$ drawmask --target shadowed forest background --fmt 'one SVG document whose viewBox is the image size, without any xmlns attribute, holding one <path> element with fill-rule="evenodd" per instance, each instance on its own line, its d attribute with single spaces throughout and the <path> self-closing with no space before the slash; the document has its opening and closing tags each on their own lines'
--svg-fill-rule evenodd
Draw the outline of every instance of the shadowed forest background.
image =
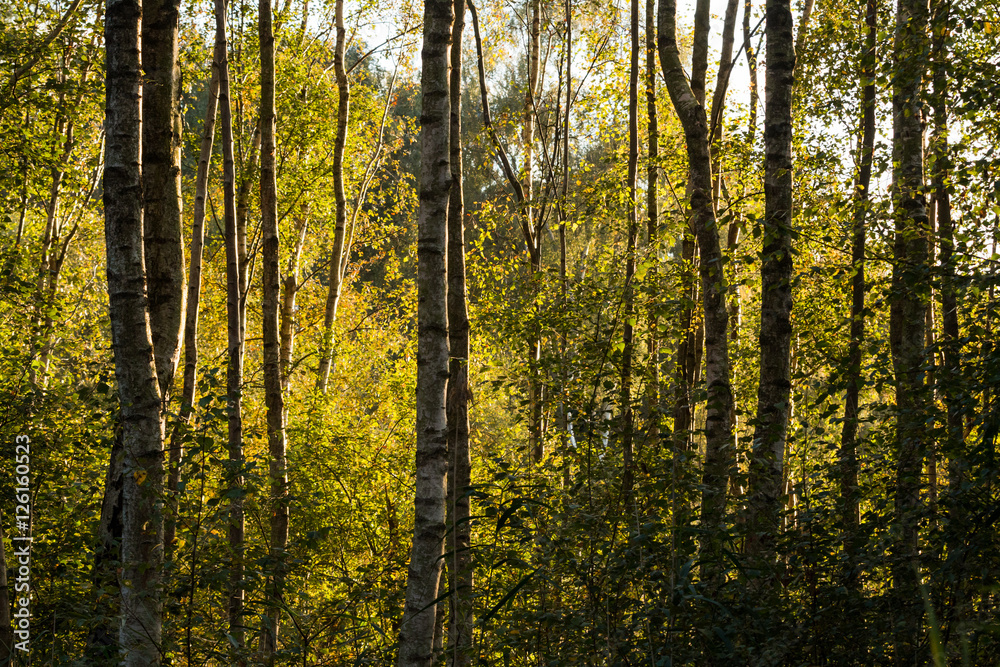
<svg viewBox="0 0 1000 667">
<path fill-rule="evenodd" d="M 352 666 L 993 665 L 1000 663 L 999 303 L 1000 131 L 996 0 L 796 0 L 599 1 L 343 0 L 10 0 L 0 14 L 0 665 L 348 665 Z M 31 656 L 13 650 L 15 436 L 31 437 Z"/>
</svg>

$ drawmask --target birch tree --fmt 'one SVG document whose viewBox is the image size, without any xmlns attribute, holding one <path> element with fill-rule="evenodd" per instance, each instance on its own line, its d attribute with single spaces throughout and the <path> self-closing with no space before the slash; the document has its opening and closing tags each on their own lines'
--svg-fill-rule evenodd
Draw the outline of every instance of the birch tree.
<svg viewBox="0 0 1000 667">
<path fill-rule="evenodd" d="M 270 573 L 261 640 L 261 653 L 265 664 L 273 665 L 284 593 L 285 567 L 284 561 L 289 529 L 288 482 L 286 467 L 286 446 L 280 356 L 279 303 L 281 285 L 280 270 L 275 153 L 276 116 L 275 107 L 275 41 L 273 32 L 271 0 L 259 0 L 259 36 L 261 71 L 261 93 L 260 124 L 262 132 L 260 186 L 260 198 L 262 222 L 262 325 L 264 374 L 270 489 Z"/>
<path fill-rule="evenodd" d="M 866 2 L 866 29 L 865 47 L 862 56 L 861 78 L 865 83 L 862 88 L 862 113 L 859 168 L 854 183 L 854 196 L 852 222 L 852 259 L 850 333 L 844 415 L 839 458 L 841 495 L 841 516 L 848 539 L 845 544 L 850 560 L 849 582 L 855 582 L 857 535 L 859 520 L 857 437 L 859 416 L 859 396 L 862 383 L 862 346 L 865 335 L 865 270 L 866 224 L 870 201 L 870 191 L 876 123 L 875 113 L 876 95 L 875 73 L 877 61 L 877 5 L 875 0 Z"/>
<path fill-rule="evenodd" d="M 329 285 L 324 314 L 323 337 L 320 353 L 321 357 L 317 379 L 317 389 L 325 395 L 334 356 L 334 326 L 341 294 L 346 263 L 344 256 L 347 232 L 347 202 L 345 189 L 343 164 L 346 147 L 350 106 L 350 87 L 345 64 L 345 54 L 347 35 L 344 20 L 344 0 L 337 0 L 335 7 L 335 22 L 337 38 L 334 59 L 334 66 L 338 92 L 337 131 L 334 148 L 333 174 L 336 205 L 336 227 L 329 268 Z"/>
<path fill-rule="evenodd" d="M 705 320 L 705 373 L 707 396 L 705 436 L 706 442 L 701 519 L 703 531 L 702 546 L 706 579 L 714 579 L 721 564 L 721 539 L 719 532 L 723 525 L 729 476 L 735 461 L 731 417 L 733 398 L 730 382 L 730 363 L 728 351 L 728 314 L 725 301 L 726 286 L 715 213 L 712 204 L 712 181 L 709 136 L 702 87 L 700 99 L 687 79 L 680 61 L 676 37 L 676 1 L 661 0 L 658 10 L 658 49 L 665 82 L 672 102 L 684 130 L 689 166 L 689 207 L 691 223 L 699 244 L 702 302 Z"/>
<path fill-rule="evenodd" d="M 181 422 L 191 420 L 197 386 L 198 346 L 198 331 L 205 233 L 206 200 L 218 109 L 220 81 L 219 68 L 225 57 L 220 51 L 220 44 L 216 41 L 213 53 L 213 58 L 204 125 L 199 150 L 199 158 L 195 182 L 195 192 L 188 272 L 183 341 L 184 349 L 184 365 L 180 412 Z M 179 425 L 173 432 L 170 448 L 167 489 L 171 496 L 177 493 L 180 476 L 180 467 L 184 457 L 183 442 Z M 168 516 L 165 525 L 165 546 L 168 556 L 172 552 L 176 531 L 176 516 Z"/>
<path fill-rule="evenodd" d="M 646 199 L 647 217 L 646 237 L 648 246 L 655 254 L 657 250 L 659 227 L 658 185 L 659 167 L 659 137 L 657 103 L 656 30 L 656 0 L 646 0 L 645 15 L 645 76 L 644 80 L 646 100 L 647 132 L 648 138 L 646 175 L 647 183 Z M 659 318 L 654 309 L 650 311 L 647 347 L 649 370 L 649 378 L 647 390 L 648 440 L 655 446 L 659 444 L 661 399 L 660 374 Z M 656 269 L 655 265 L 650 271 L 655 275 Z"/>
<path fill-rule="evenodd" d="M 790 408 L 791 373 L 790 362 L 791 339 L 792 275 L 792 94 L 795 60 L 792 17 L 790 0 L 768 0 L 766 8 L 766 29 L 765 120 L 764 130 L 765 152 L 765 210 L 761 268 L 761 319 L 759 336 L 760 362 L 757 409 L 750 460 L 747 553 L 767 569 L 774 559 L 773 545 L 779 530 L 780 520 L 784 456 Z M 766 581 L 775 582 L 769 575 Z"/>
<path fill-rule="evenodd" d="M 242 409 L 243 355 L 242 278 L 245 274 L 240 257 L 245 257 L 245 245 L 242 254 L 238 236 L 233 129 L 226 18 L 227 14 L 227 0 L 215 0 L 216 41 L 218 53 L 223 56 L 219 69 L 220 82 L 219 93 L 220 124 L 223 155 L 223 176 L 226 266 L 227 364 L 228 457 L 226 472 L 226 483 L 229 488 L 229 511 L 227 531 L 231 559 L 227 603 L 229 630 L 237 649 L 243 646 L 244 631 L 243 620 L 244 599 L 243 582 L 244 514 L 243 491 L 243 432 Z"/>
<path fill-rule="evenodd" d="M 149 297 L 150 322 L 161 397 L 167 403 L 178 362 L 185 311 L 185 263 L 182 232 L 181 161 L 180 70 L 178 62 L 178 35 L 180 0 L 146 0 L 143 4 L 142 38 L 143 100 L 142 174 L 144 198 L 144 247 Z"/>
<path fill-rule="evenodd" d="M 628 504 L 631 495 L 633 480 L 633 432 L 634 421 L 631 403 L 631 396 L 634 329 L 633 325 L 635 257 L 638 231 L 638 203 L 637 184 L 639 143 L 638 128 L 639 101 L 638 96 L 640 45 L 639 24 L 639 0 L 630 0 L 630 59 L 629 82 L 628 151 L 627 178 L 628 194 L 628 224 L 626 248 L 623 305 L 623 342 L 621 376 L 622 444 L 623 463 L 622 478 L 622 493 Z"/>
<path fill-rule="evenodd" d="M 446 398 L 449 364 L 447 281 L 448 212 L 452 177 L 449 146 L 450 131 L 449 51 L 452 42 L 453 0 L 425 0 L 421 76 L 422 98 L 420 139 L 421 151 L 418 225 L 417 320 L 416 475 L 413 543 L 410 554 L 404 609 L 398 640 L 397 667 L 430 667 L 433 652 L 436 602 L 438 595 L 445 535 L 448 444 Z"/>
<path fill-rule="evenodd" d="M 472 663 L 473 603 L 473 572 L 471 548 L 471 518 L 470 505 L 471 467 L 469 409 L 471 394 L 469 383 L 470 339 L 466 285 L 463 170 L 461 101 L 463 68 L 462 41 L 465 23 L 465 0 L 454 0 L 454 18 L 450 56 L 450 139 L 449 154 L 451 177 L 448 212 L 447 278 L 448 282 L 447 307 L 450 356 L 447 396 L 447 426 L 449 461 L 448 488 L 451 538 L 447 547 L 451 554 L 449 569 L 451 591 L 448 629 L 447 664 L 451 667 L 469 667 Z"/>
<path fill-rule="evenodd" d="M 899 0 L 897 6 L 893 50 L 893 178 L 892 191 L 895 227 L 890 305 L 890 346 L 895 377 L 897 466 L 895 492 L 895 521 L 898 530 L 892 570 L 898 616 L 896 650 L 899 664 L 913 664 L 917 654 L 921 619 L 917 566 L 921 475 L 926 444 L 925 321 L 928 287 L 925 276 L 928 252 L 928 217 L 924 191 L 923 124 L 924 120 L 923 79 L 926 68 L 928 10 L 926 0 Z"/>
<path fill-rule="evenodd" d="M 152 344 L 143 247 L 142 150 L 142 86 L 140 32 L 142 6 L 138 0 L 108 0 L 105 16 L 106 64 L 106 120 L 107 146 L 104 173 L 104 208 L 111 332 L 122 418 L 124 462 L 121 597 L 122 621 L 119 638 L 124 666 L 131 667 L 154 667 L 160 664 L 162 609 L 159 589 L 163 555 L 162 548 L 163 529 L 160 499 L 162 492 L 163 434 L 160 413 L 161 400 Z"/>
</svg>

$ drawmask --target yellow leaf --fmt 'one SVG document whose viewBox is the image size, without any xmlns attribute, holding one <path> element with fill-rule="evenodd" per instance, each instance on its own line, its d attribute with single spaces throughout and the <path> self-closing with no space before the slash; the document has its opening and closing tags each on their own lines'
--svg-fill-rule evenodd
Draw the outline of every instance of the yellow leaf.
<svg viewBox="0 0 1000 667">
<path fill-rule="evenodd" d="M 133 474 L 137 484 L 141 486 L 144 482 L 147 476 L 147 472 L 144 470 L 136 470 Z"/>
</svg>

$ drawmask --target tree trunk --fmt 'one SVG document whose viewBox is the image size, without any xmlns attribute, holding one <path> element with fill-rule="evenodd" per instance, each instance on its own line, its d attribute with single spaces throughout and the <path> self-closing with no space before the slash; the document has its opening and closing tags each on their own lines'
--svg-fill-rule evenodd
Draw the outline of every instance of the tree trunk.
<svg viewBox="0 0 1000 667">
<path fill-rule="evenodd" d="M 712 159 L 713 188 L 712 197 L 714 210 L 718 216 L 723 188 L 722 159 L 722 141 L 724 133 L 724 115 L 729 79 L 734 64 L 732 53 L 735 36 L 736 16 L 739 6 L 739 0 L 728 0 L 725 14 L 717 80 L 712 100 L 709 130 Z M 730 210 L 726 248 L 730 274 L 733 280 L 733 285 L 737 285 L 735 273 L 736 269 L 736 246 L 738 238 L 732 239 L 734 231 L 738 236 L 739 222 Z M 738 419 L 734 400 L 730 416 L 731 428 L 738 434 Z M 739 337 L 733 334 L 738 328 L 738 320 L 730 317 L 730 339 L 735 340 Z M 739 485 L 734 483 L 732 487 L 735 495 L 741 495 Z"/>
<path fill-rule="evenodd" d="M 790 0 L 768 0 L 766 8 L 766 91 L 764 136 L 765 144 L 765 210 L 761 270 L 761 318 L 759 338 L 760 360 L 757 413 L 750 464 L 746 552 L 765 572 L 764 585 L 769 588 L 778 582 L 767 570 L 774 566 L 774 545 L 780 527 L 783 463 L 790 410 L 791 377 L 790 372 L 792 280 L 792 124 L 791 111 L 795 56 L 793 45 L 793 26 Z"/>
<path fill-rule="evenodd" d="M 875 115 L 876 93 L 875 82 L 877 31 L 877 5 L 875 0 L 868 0 L 866 14 L 867 35 L 862 60 L 861 78 L 865 81 L 862 96 L 863 112 L 859 170 L 855 183 L 855 199 L 853 217 L 852 268 L 852 303 L 844 418 L 839 459 L 841 494 L 840 500 L 841 516 L 846 536 L 845 543 L 850 569 L 848 580 L 854 586 L 857 574 L 855 570 L 859 535 L 857 533 L 860 520 L 858 479 L 857 436 L 859 413 L 859 395 L 862 384 L 861 364 L 863 359 L 862 348 L 865 332 L 864 306 L 865 302 L 865 266 L 866 218 L 869 206 L 869 191 L 871 179 L 875 133 Z"/>
<path fill-rule="evenodd" d="M 287 392 L 292 372 L 292 355 L 294 350 L 295 328 L 295 306 L 296 298 L 299 287 L 299 264 L 309 224 L 308 207 L 304 205 L 296 225 L 296 243 L 288 261 L 288 268 L 282 282 L 283 286 L 282 300 L 280 314 L 280 361 L 282 389 Z"/>
<path fill-rule="evenodd" d="M 122 434 L 121 417 L 119 412 L 114 425 L 114 433 L 105 480 L 105 486 L 96 538 L 94 562 L 92 573 L 94 615 L 98 618 L 112 615 L 108 608 L 108 600 L 116 596 L 119 587 L 115 564 L 120 561 L 120 547 L 122 535 L 122 497 L 124 456 Z M 107 623 L 98 621 L 88 631 L 85 650 L 86 663 L 90 665 L 103 665 L 118 655 L 118 643 L 112 627 Z"/>
<path fill-rule="evenodd" d="M 523 115 L 522 140 L 524 147 L 524 163 L 522 175 L 522 187 L 525 201 L 524 208 L 525 223 L 532 233 L 524 239 L 528 245 L 530 266 L 534 289 L 539 289 L 541 284 L 541 229 L 537 220 L 533 186 L 534 144 L 537 96 L 539 91 L 540 64 L 541 0 L 528 0 L 530 20 L 528 63 L 528 78 Z M 529 451 L 534 462 L 539 463 L 543 456 L 542 392 L 540 361 L 541 357 L 541 339 L 537 323 L 532 323 L 533 330 L 529 342 Z"/>
<path fill-rule="evenodd" d="M 719 63 L 719 71 L 712 100 L 710 124 L 710 132 L 713 160 L 713 174 L 715 178 L 713 186 L 713 201 L 718 213 L 722 182 L 721 167 L 721 148 L 719 144 L 723 137 L 723 121 L 729 78 L 734 64 L 732 53 L 735 35 L 736 17 L 739 6 L 739 0 L 728 0 L 725 16 L 724 23 Z"/>
<path fill-rule="evenodd" d="M 717 226 L 711 198 L 712 182 L 709 137 L 705 110 L 688 83 L 679 58 L 675 24 L 676 0 L 662 0 L 658 11 L 658 48 L 665 81 L 674 107 L 684 129 L 689 164 L 690 206 L 692 223 L 700 249 L 700 270 L 705 326 L 707 404 L 706 409 L 706 452 L 703 477 L 702 524 L 703 577 L 717 583 L 722 559 L 722 536 L 729 479 L 735 460 L 730 417 L 733 399 L 730 381 L 730 363 L 728 353 L 728 314 L 725 300 L 726 286 Z"/>
<path fill-rule="evenodd" d="M 896 434 L 897 466 L 895 508 L 898 533 L 893 562 L 893 584 L 896 595 L 897 614 L 896 657 L 899 664 L 915 664 L 920 636 L 921 606 L 917 572 L 919 511 L 922 464 L 926 442 L 926 388 L 924 377 L 925 312 L 928 288 L 926 275 L 928 218 L 924 196 L 923 115 L 923 78 L 925 71 L 927 8 L 926 0 L 899 0 L 897 11 L 894 44 L 893 114 L 893 195 L 895 226 L 890 314 L 890 342 L 896 386 L 897 430 Z"/>
<path fill-rule="evenodd" d="M 695 223 L 693 215 L 688 218 L 681 244 L 682 290 L 686 303 L 681 313 L 681 339 L 678 349 L 674 414 L 675 454 L 690 448 L 693 416 L 692 390 L 697 381 L 700 368 L 702 343 L 699 338 L 701 324 L 696 315 L 698 290 L 693 273 L 693 265 L 697 252 Z M 697 0 L 695 12 L 690 89 L 704 116 L 708 51 L 708 39 L 710 28 L 710 0 Z M 692 201 L 694 187 L 693 182 L 694 170 L 690 167 L 690 158 L 685 197 Z M 661 2 L 658 17 L 665 16 L 666 6 Z M 676 14 L 676 2 L 672 11 Z"/>
<path fill-rule="evenodd" d="M 757 108 L 759 103 L 757 69 L 757 53 L 753 50 L 750 20 L 752 12 L 752 0 L 745 0 L 742 27 L 749 74 L 749 111 L 747 145 L 752 148 L 755 142 L 757 119 Z M 740 337 L 741 315 L 741 302 L 738 283 L 735 281 L 730 285 L 729 296 L 730 326 L 731 340 L 738 341 Z M 735 257 L 740 238 L 740 225 L 734 221 L 730 223 L 727 236 L 727 248 L 731 256 Z M 733 269 L 734 278 L 738 269 Z M 745 185 L 743 195 L 746 195 Z"/>
<path fill-rule="evenodd" d="M 162 492 L 163 442 L 161 403 L 150 330 L 143 248 L 143 215 L 141 153 L 142 119 L 142 77 L 140 67 L 140 28 L 142 9 L 139 0 L 109 0 L 105 15 L 106 63 L 106 150 L 104 174 L 104 204 L 108 286 L 115 371 L 122 412 L 124 461 L 121 606 L 122 620 L 119 639 L 125 667 L 159 666 L 162 614 L 159 589 L 162 564 L 163 517 L 158 505 Z"/>
<path fill-rule="evenodd" d="M 710 0 L 697 0 L 695 7 L 691 76 L 690 86 L 695 99 L 703 108 L 706 101 L 706 96 L 708 57 L 708 49 L 710 26 L 711 4 Z"/>
<path fill-rule="evenodd" d="M 569 178 L 569 148 L 572 99 L 572 42 L 573 38 L 572 23 L 572 0 L 564 0 L 564 8 L 566 29 L 564 46 L 566 59 L 565 110 L 563 115 L 561 199 L 559 205 L 559 258 L 560 294 L 562 306 L 565 308 L 568 302 L 568 284 L 566 231 Z M 567 365 L 567 332 L 564 326 L 560 336 L 561 381 L 559 411 L 559 426 L 566 456 L 563 466 L 564 483 L 569 479 L 568 448 L 572 426 L 566 397 L 569 381 Z M 557 124 L 559 104 L 557 100 Z"/>
<path fill-rule="evenodd" d="M 6 554 L 4 544 L 3 523 L 0 519 L 0 665 L 5 666 L 10 665 L 13 652 L 13 632 L 11 622 L 11 604 L 8 587 Z"/>
<path fill-rule="evenodd" d="M 285 576 L 285 552 L 289 533 L 288 480 L 286 466 L 286 443 L 280 357 L 279 313 L 280 269 L 275 157 L 276 114 L 275 109 L 275 52 L 271 0 L 259 0 L 259 35 L 261 70 L 261 94 L 260 123 L 262 134 L 260 184 L 262 243 L 262 312 L 263 365 L 269 459 L 270 503 L 270 574 L 261 640 L 261 653 L 265 664 L 273 666 L 278 635 Z"/>
<path fill-rule="evenodd" d="M 536 98 L 538 92 L 540 53 L 540 0 L 527 0 L 526 18 L 530 26 L 528 44 L 528 78 L 522 117 L 522 139 L 524 158 L 521 180 L 525 201 L 525 213 L 529 227 L 535 231 L 533 192 L 534 141 L 535 130 Z M 540 235 L 536 235 L 534 247 L 529 247 L 529 253 L 533 270 L 537 271 L 540 267 L 540 259 L 537 255 Z"/>
<path fill-rule="evenodd" d="M 198 329 L 205 231 L 204 226 L 208 180 L 212 157 L 219 96 L 219 68 L 225 57 L 220 51 L 220 44 L 216 42 L 214 51 L 208 101 L 199 152 L 199 159 L 195 183 L 195 194 L 187 287 L 186 313 L 184 320 L 184 368 L 180 417 L 182 422 L 189 421 L 192 415 L 197 386 L 198 342 Z M 172 553 L 176 530 L 176 495 L 179 483 L 180 468 L 184 455 L 182 436 L 179 425 L 174 429 L 169 451 L 168 494 L 174 506 L 174 512 L 165 521 L 165 548 L 168 561 Z"/>
<path fill-rule="evenodd" d="M 398 638 L 398 667 L 430 667 L 433 649 L 436 598 L 438 594 L 445 534 L 448 445 L 446 399 L 449 357 L 447 294 L 448 211 L 452 176 L 449 156 L 450 130 L 449 59 L 454 11 L 453 0 L 425 0 L 424 8 L 422 64 L 421 155 L 418 225 L 418 328 L 416 426 L 416 469 L 414 533 L 409 565 L 403 617 Z"/>
<path fill-rule="evenodd" d="M 257 174 L 261 142 L 261 129 L 259 118 L 254 130 L 246 159 L 241 165 L 241 177 L 235 198 L 235 220 L 238 273 L 238 292 L 239 296 L 238 311 L 240 327 L 239 332 L 240 340 L 245 342 L 246 312 L 251 265 L 248 253 L 246 228 L 249 211 L 249 196 Z M 241 358 L 246 349 L 241 346 Z"/>
<path fill-rule="evenodd" d="M 178 31 L 180 0 L 147 0 L 143 3 L 142 40 L 143 95 L 142 182 L 144 197 L 144 247 L 148 289 L 150 325 L 161 397 L 166 408 L 179 358 L 182 328 L 185 314 L 185 281 L 183 236 L 181 220 L 181 162 L 180 69 L 178 63 Z"/>
<path fill-rule="evenodd" d="M 686 220 L 682 234 L 681 245 L 681 290 L 684 303 L 680 316 L 680 339 L 677 350 L 677 358 L 675 366 L 675 388 L 673 418 L 673 431 L 675 455 L 679 456 L 691 448 L 692 413 L 693 409 L 691 391 L 694 384 L 695 368 L 697 364 L 695 350 L 696 342 L 694 314 L 697 296 L 697 288 L 693 265 L 696 253 L 696 242 L 691 229 L 691 217 Z"/>
<path fill-rule="evenodd" d="M 646 0 L 645 52 L 645 81 L 648 145 L 648 153 L 646 170 L 647 182 L 646 202 L 647 212 L 647 244 L 652 254 L 658 253 L 658 198 L 657 185 L 659 170 L 659 136 L 656 100 L 656 29 L 655 0 Z M 658 443 L 660 431 L 660 377 L 659 320 L 654 309 L 650 311 L 647 347 L 649 370 L 649 377 L 646 394 L 648 430 L 647 440 L 655 447 Z M 656 264 L 649 270 L 652 276 L 656 276 Z"/>
<path fill-rule="evenodd" d="M 336 0 L 336 24 L 337 40 L 334 61 L 334 66 L 338 89 L 338 104 L 337 133 L 334 149 L 333 173 L 336 204 L 336 228 L 332 253 L 330 261 L 329 287 L 324 316 L 324 336 L 321 348 L 321 357 L 317 380 L 317 388 L 322 394 L 326 393 L 328 381 L 334 354 L 334 326 L 342 288 L 344 262 L 343 257 L 345 245 L 347 220 L 347 206 L 344 182 L 343 163 L 347 137 L 350 101 L 350 88 L 345 66 L 346 32 L 343 15 L 343 0 Z"/>
<path fill-rule="evenodd" d="M 639 45 L 639 0 L 630 0 L 630 59 L 629 82 L 629 112 L 628 123 L 629 147 L 627 173 L 628 195 L 628 223 L 623 300 L 623 342 L 621 376 L 620 408 L 622 412 L 621 425 L 621 439 L 623 459 L 622 484 L 622 496 L 627 507 L 630 503 L 633 481 L 633 431 L 634 421 L 631 403 L 633 340 L 634 335 L 633 326 L 635 257 L 638 229 L 637 175 L 638 169 L 638 89 L 640 52 Z"/>
<path fill-rule="evenodd" d="M 243 478 L 243 428 L 242 419 L 243 329 L 241 277 L 245 275 L 242 265 L 238 233 L 231 100 L 226 25 L 227 7 L 226 0 L 215 0 L 216 42 L 218 51 L 223 57 L 219 70 L 220 81 L 219 98 L 221 135 L 223 152 L 223 170 L 227 295 L 227 397 L 228 419 L 228 458 L 225 482 L 229 488 L 229 519 L 227 533 L 231 557 L 227 610 L 230 634 L 239 650 L 244 644 L 243 611 L 244 607 L 243 574 L 244 527 Z"/>
<path fill-rule="evenodd" d="M 462 60 L 462 40 L 464 29 L 465 0 L 454 0 L 454 21 L 452 32 L 450 87 L 450 154 L 451 186 L 448 211 L 447 294 L 450 358 L 447 398 L 447 429 L 450 460 L 448 484 L 451 536 L 449 547 L 452 557 L 449 565 L 451 604 L 448 620 L 447 664 L 451 667 L 470 667 L 472 663 L 473 599 L 473 572 L 471 554 L 470 496 L 471 474 L 471 455 L 469 445 L 469 404 L 471 397 L 469 382 L 470 345 L 464 243 L 464 207 L 461 106 Z"/>
<path fill-rule="evenodd" d="M 946 511 L 952 537 L 948 546 L 953 553 L 961 553 L 963 544 L 960 536 L 968 534 L 970 527 L 962 501 L 962 489 L 967 480 L 966 444 L 963 426 L 962 405 L 965 399 L 962 370 L 963 363 L 958 318 L 958 301 L 955 282 L 956 276 L 954 226 L 951 210 L 951 186 L 948 113 L 949 95 L 947 75 L 949 24 L 951 9 L 950 0 L 940 0 L 934 3 L 934 43 L 933 48 L 934 62 L 934 133 L 932 148 L 935 154 L 932 180 L 940 249 L 939 256 L 942 278 L 939 293 L 942 317 L 941 345 L 943 353 L 941 367 L 937 369 L 936 385 L 940 388 L 946 408 L 946 437 L 941 451 L 948 460 L 948 489 Z M 967 610 L 964 556 L 956 562 L 957 599 L 953 616 L 960 620 Z"/>
</svg>

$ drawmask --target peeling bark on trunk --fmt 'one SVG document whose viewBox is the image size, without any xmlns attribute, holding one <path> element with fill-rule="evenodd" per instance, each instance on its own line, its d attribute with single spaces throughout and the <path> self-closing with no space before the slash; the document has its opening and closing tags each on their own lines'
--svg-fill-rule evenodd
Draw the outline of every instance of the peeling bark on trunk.
<svg viewBox="0 0 1000 667">
<path fill-rule="evenodd" d="M 867 31 L 861 76 L 865 83 L 862 95 L 863 112 L 859 170 L 855 182 L 855 197 L 853 217 L 852 266 L 852 295 L 850 335 L 844 418 L 839 458 L 841 495 L 840 499 L 841 517 L 846 535 L 845 544 L 849 565 L 848 581 L 854 586 L 856 581 L 856 551 L 859 545 L 857 532 L 860 520 L 858 478 L 857 439 L 859 412 L 859 395 L 862 384 L 861 366 L 863 358 L 862 349 L 865 333 L 865 267 L 866 219 L 868 211 L 875 133 L 875 115 L 876 93 L 875 82 L 877 31 L 877 5 L 875 0 L 868 0 L 866 12 Z"/>
<path fill-rule="evenodd" d="M 761 320 L 759 337 L 760 361 L 757 409 L 750 463 L 746 552 L 764 571 L 764 586 L 769 590 L 778 583 L 771 570 L 775 564 L 774 546 L 780 527 L 782 484 L 787 431 L 790 412 L 791 373 L 790 362 L 791 341 L 792 275 L 792 119 L 791 114 L 795 56 L 793 45 L 793 26 L 790 0 L 768 0 L 766 8 L 766 89 L 764 138 L 765 142 L 765 210 L 761 270 Z"/>
<path fill-rule="evenodd" d="M 108 286 L 112 340 L 123 428 L 124 476 L 122 496 L 122 525 L 121 624 L 119 640 L 125 667 L 154 667 L 160 664 L 162 613 L 159 590 L 163 553 L 162 548 L 163 528 L 160 498 L 162 494 L 163 444 L 160 397 L 151 337 L 143 247 L 143 209 L 141 160 L 142 114 L 142 80 L 140 66 L 140 30 L 142 10 L 139 0 L 109 0 L 105 16 L 106 62 L 106 125 L 107 147 L 104 174 L 104 204 Z"/>
<path fill-rule="evenodd" d="M 216 42 L 214 53 L 206 114 L 199 152 L 199 159 L 195 183 L 195 194 L 187 287 L 186 313 L 184 320 L 184 366 L 180 415 L 181 423 L 191 420 L 197 386 L 198 342 L 198 330 L 205 231 L 204 226 L 208 180 L 211 163 L 217 115 L 219 91 L 219 67 L 225 56 L 219 53 L 220 45 Z M 180 468 L 184 455 L 181 427 L 179 423 L 173 431 L 169 452 L 168 484 L 168 496 L 174 504 L 174 512 L 167 517 L 165 524 L 165 545 L 167 560 L 171 560 L 176 530 L 176 495 L 179 483 Z"/>
<path fill-rule="evenodd" d="M 244 546 L 243 461 L 242 386 L 243 362 L 243 318 L 241 280 L 245 273 L 242 265 L 238 233 L 235 185 L 235 168 L 226 23 L 227 9 L 226 0 L 215 0 L 216 40 L 218 52 L 224 57 L 219 67 L 220 82 L 219 99 L 221 137 L 223 153 L 223 169 L 227 296 L 227 398 L 228 420 L 228 458 L 224 482 L 233 494 L 230 498 L 227 534 L 231 558 L 227 609 L 229 630 L 238 650 L 244 646 L 244 627 L 243 554 Z"/>
<path fill-rule="evenodd" d="M 924 193 L 923 121 L 924 111 L 922 81 L 927 64 L 925 59 L 928 10 L 926 0 L 898 0 L 894 44 L 893 113 L 893 194 L 895 233 L 890 310 L 890 342 L 896 385 L 896 435 L 897 469 L 895 495 L 895 520 L 898 532 L 892 569 L 897 618 L 896 657 L 900 664 L 914 664 L 919 646 L 921 627 L 921 608 L 917 570 L 921 474 L 926 442 L 927 393 L 923 367 L 925 360 L 925 312 L 929 287 L 926 274 L 928 249 L 927 236 L 928 218 Z"/>
<path fill-rule="evenodd" d="M 178 31 L 180 0 L 144 0 L 143 7 L 142 37 L 143 99 L 142 173 L 144 199 L 144 248 L 147 277 L 151 333 L 161 396 L 166 410 L 180 353 L 181 336 L 185 313 L 185 265 L 181 216 L 181 160 L 180 69 L 178 63 Z"/>
<path fill-rule="evenodd" d="M 474 624 L 473 571 L 471 555 L 470 495 L 471 471 L 469 408 L 471 397 L 469 378 L 470 346 L 464 240 L 464 207 L 461 106 L 462 62 L 462 40 L 464 29 L 465 0 L 454 0 L 454 21 L 452 32 L 450 87 L 450 154 L 451 186 L 448 211 L 447 296 L 450 356 L 447 398 L 447 429 L 450 464 L 448 472 L 448 488 L 451 537 L 448 549 L 452 554 L 448 567 L 451 595 L 448 625 L 447 666 L 452 667 L 470 667 L 473 659 L 472 636 Z"/>
<path fill-rule="evenodd" d="M 343 15 L 343 0 L 336 0 L 336 24 L 337 40 L 334 61 L 334 66 L 338 89 L 338 106 L 337 133 L 334 149 L 333 173 L 336 204 L 336 229 L 330 262 L 329 287 L 324 316 L 324 335 L 321 347 L 321 357 L 317 380 L 317 388 L 321 394 L 326 394 L 330 370 L 333 365 L 334 347 L 334 327 L 341 293 L 344 274 L 344 256 L 347 222 L 347 205 L 344 182 L 343 163 L 347 137 L 350 101 L 350 88 L 345 65 L 346 32 Z"/>
<path fill-rule="evenodd" d="M 424 11 L 421 85 L 423 92 L 421 115 L 421 155 L 418 230 L 418 332 L 416 422 L 416 474 L 413 542 L 410 555 L 404 611 L 399 633 L 397 667 L 430 667 L 433 651 L 436 600 L 438 596 L 446 527 L 446 510 L 448 451 L 446 389 L 449 373 L 449 354 L 447 296 L 448 211 L 452 176 L 449 155 L 450 133 L 449 57 L 454 15 L 453 0 L 425 0 Z"/>
<path fill-rule="evenodd" d="M 725 301 L 726 285 L 718 233 L 711 197 L 712 183 L 709 138 L 705 110 L 688 83 L 679 58 L 675 22 L 676 4 L 674 0 L 662 0 L 658 14 L 658 50 L 666 84 L 674 107 L 684 129 L 689 165 L 690 203 L 691 218 L 700 249 L 700 271 L 705 322 L 705 374 L 707 389 L 706 422 L 706 452 L 703 477 L 704 487 L 701 518 L 703 533 L 702 541 L 703 577 L 717 584 L 722 566 L 722 531 L 725 519 L 726 494 L 735 460 L 732 426 L 730 420 L 733 398 L 730 382 L 730 363 L 728 353 L 728 313 Z"/>
</svg>

